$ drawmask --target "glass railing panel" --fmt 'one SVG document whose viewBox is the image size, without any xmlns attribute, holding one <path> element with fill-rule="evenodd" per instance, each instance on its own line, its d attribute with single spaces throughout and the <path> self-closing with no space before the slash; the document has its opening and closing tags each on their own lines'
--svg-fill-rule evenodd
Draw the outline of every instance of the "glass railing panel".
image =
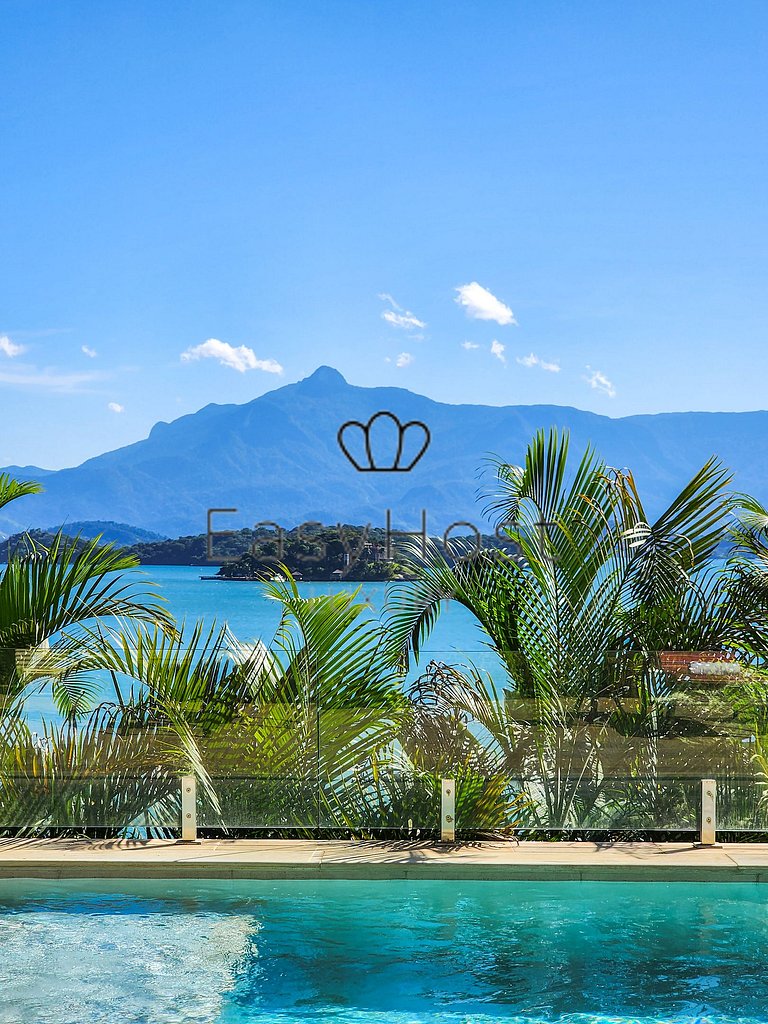
<svg viewBox="0 0 768 1024">
<path fill-rule="evenodd" d="M 244 708 L 234 718 L 210 735 L 198 738 L 198 749 L 210 783 L 198 786 L 201 827 L 219 829 L 262 829 L 315 828 L 319 819 L 318 807 L 319 721 L 316 705 L 299 702 L 282 702 Z"/>
<path fill-rule="evenodd" d="M 212 794 L 198 785 L 198 828 L 228 831 L 233 830 L 291 830 L 316 829 L 320 820 L 319 805 L 320 794 L 316 778 L 279 775 L 232 775 L 225 777 L 214 776 L 210 779 Z"/>
<path fill-rule="evenodd" d="M 720 832 L 768 832 L 768 785 L 760 772 L 749 776 L 735 776 L 723 775 L 715 777 L 717 786 L 717 827 Z"/>
<path fill-rule="evenodd" d="M 350 832 L 363 837 L 389 833 L 408 836 L 434 833 L 438 826 L 440 810 L 440 781 L 432 774 L 415 770 L 396 762 L 382 763 L 367 761 L 348 771 L 323 780 L 321 786 L 321 810 L 320 827 L 338 832 Z"/>
<path fill-rule="evenodd" d="M 699 780 L 657 776 L 614 777 L 554 776 L 542 777 L 535 781 L 528 779 L 520 781 L 522 809 L 520 828 L 569 831 L 575 830 L 641 833 L 665 830 L 672 831 L 694 831 L 697 826 L 699 801 Z"/>
<path fill-rule="evenodd" d="M 55 777 L 37 778 L 4 774 L 0 783 L 0 829 L 32 833 L 51 829 L 77 832 L 82 830 L 103 829 L 137 836 L 177 829 L 180 821 L 180 786 L 177 776 L 148 772 L 140 775 L 93 776 Z"/>
<path fill-rule="evenodd" d="M 532 667 L 519 652 L 498 652 L 482 647 L 472 651 L 425 651 L 378 706 L 316 706 L 299 695 L 281 702 L 261 703 L 255 684 L 253 703 L 226 710 L 198 729 L 200 707 L 180 705 L 157 721 L 148 716 L 140 688 L 134 692 L 134 708 L 116 708 L 114 698 L 98 690 L 95 709 L 84 709 L 69 718 L 40 713 L 35 701 L 51 689 L 44 671 L 46 652 L 3 650 L 0 662 L 5 688 L 0 694 L 0 828 L 179 828 L 179 779 L 185 773 L 198 774 L 199 826 L 211 829 L 320 829 L 363 834 L 384 831 L 422 834 L 439 829 L 441 779 L 456 779 L 456 827 L 460 833 L 507 834 L 514 830 L 696 831 L 701 779 L 717 780 L 719 828 L 725 831 L 768 830 L 768 679 L 763 659 L 715 651 L 609 652 L 597 657 L 563 657 L 548 675 L 547 662 Z M 21 678 L 28 687 L 25 702 L 14 701 Z"/>
</svg>

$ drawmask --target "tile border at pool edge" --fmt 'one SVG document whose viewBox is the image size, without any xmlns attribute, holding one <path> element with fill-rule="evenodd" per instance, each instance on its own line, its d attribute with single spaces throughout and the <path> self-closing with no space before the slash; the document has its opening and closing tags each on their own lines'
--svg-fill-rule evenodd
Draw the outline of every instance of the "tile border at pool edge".
<svg viewBox="0 0 768 1024">
<path fill-rule="evenodd" d="M 603 846 L 587 843 L 488 843 L 442 847 L 438 844 L 369 843 L 330 841 L 206 841 L 197 846 L 181 846 L 168 842 L 133 843 L 61 840 L 0 841 L 0 878 L 118 878 L 257 879 L 440 880 L 718 882 L 768 882 L 768 844 L 734 844 L 716 849 L 695 850 L 686 844 L 625 843 Z"/>
<path fill-rule="evenodd" d="M 436 867 L 375 870 L 367 868 L 326 871 L 301 868 L 289 870 L 282 866 L 267 865 L 232 868 L 210 865 L 201 870 L 184 867 L 152 867 L 105 865 L 60 865 L 27 863 L 0 867 L 0 880 L 32 878 L 57 880 L 74 879 L 136 879 L 261 880 L 323 880 L 376 881 L 399 880 L 422 881 L 507 881 L 554 882 L 561 881 L 602 882 L 643 882 L 760 883 L 768 882 L 768 869 L 760 870 L 739 868 L 662 870 L 650 868 L 618 871 L 584 870 L 568 866 L 557 869 L 511 868 L 498 870 L 467 869 L 453 870 Z"/>
</svg>

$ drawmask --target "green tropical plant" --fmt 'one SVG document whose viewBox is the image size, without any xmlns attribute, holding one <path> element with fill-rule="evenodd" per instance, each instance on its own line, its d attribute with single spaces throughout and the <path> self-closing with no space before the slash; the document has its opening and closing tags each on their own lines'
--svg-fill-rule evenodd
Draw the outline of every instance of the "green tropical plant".
<svg viewBox="0 0 768 1024">
<path fill-rule="evenodd" d="M 89 674 L 100 651 L 91 642 L 95 634 L 89 627 L 96 622 L 118 617 L 125 621 L 145 624 L 170 632 L 174 622 L 152 584 L 137 568 L 138 561 L 95 539 L 84 546 L 58 532 L 49 547 L 43 549 L 30 540 L 27 551 L 12 553 L 0 580 L 0 719 L 10 714 L 28 689 L 49 686 L 61 714 L 75 714 L 83 710 L 95 694 Z M 5 475 L 0 476 L 0 507 L 23 496 L 40 492 L 36 483 L 15 481 Z"/>
<path fill-rule="evenodd" d="M 696 779 L 716 770 L 733 821 L 768 809 L 742 783 L 748 776 L 767 789 L 768 684 L 761 664 L 768 624 L 768 512 L 751 499 L 729 494 L 729 474 L 712 459 L 660 516 L 650 524 L 631 473 L 612 470 L 590 449 L 571 467 L 567 437 L 554 432 L 534 438 L 521 467 L 495 463 L 497 486 L 488 506 L 511 550 L 469 551 L 455 558 L 435 546 L 412 554 L 408 569 L 417 581 L 395 589 L 384 624 L 353 591 L 303 599 L 291 576 L 261 584 L 280 609 L 280 623 L 270 645 L 242 645 L 225 628 L 177 627 L 130 560 L 112 548 L 55 537 L 51 545 L 14 552 L 0 583 L 0 735 L 0 824 L 33 830 L 101 825 L 117 832 L 166 832 L 179 816 L 179 775 L 193 773 L 200 782 L 203 824 L 219 828 L 338 829 L 364 835 L 382 828 L 417 831 L 437 825 L 441 778 L 455 778 L 458 827 L 499 834 L 521 826 L 643 828 L 692 822 Z M 406 675 L 447 600 L 458 601 L 473 613 L 506 671 L 503 679 L 476 668 L 431 662 L 409 686 Z M 728 665 L 700 678 L 671 668 L 670 651 L 712 651 Z M 47 687 L 59 714 L 35 734 L 28 725 L 29 699 Z M 39 489 L 0 478 L 0 504 Z M 711 560 L 729 530 L 734 550 L 724 567 Z"/>
<path fill-rule="evenodd" d="M 282 605 L 281 621 L 271 649 L 243 646 L 225 629 L 204 632 L 201 624 L 171 632 L 126 620 L 83 625 L 80 633 L 90 654 L 80 689 L 98 672 L 102 698 L 90 712 L 78 706 L 62 723 L 45 725 L 42 737 L 32 735 L 23 720 L 23 696 L 17 703 L 20 712 L 0 732 L 0 810 L 3 824 L 29 829 L 101 824 L 116 829 L 164 829 L 178 816 L 179 776 L 193 772 L 201 786 L 203 820 L 217 827 L 261 825 L 315 827 L 340 812 L 337 790 L 351 771 L 358 770 L 393 740 L 403 697 L 398 659 L 386 651 L 386 635 L 363 602 L 347 592 L 302 600 L 293 581 L 265 584 L 268 594 Z"/>
<path fill-rule="evenodd" d="M 471 717 L 503 759 L 509 776 L 523 775 L 541 810 L 538 823 L 547 826 L 591 825 L 622 780 L 632 789 L 637 778 L 655 776 L 673 682 L 659 667 L 656 651 L 671 648 L 676 635 L 689 644 L 695 635 L 709 649 L 719 650 L 765 636 L 765 592 L 753 585 L 748 602 L 745 565 L 732 565 L 713 591 L 705 571 L 739 504 L 727 488 L 731 477 L 715 459 L 708 461 L 660 516 L 650 523 L 631 472 L 613 470 L 589 448 L 573 467 L 569 466 L 569 438 L 554 431 L 534 437 L 521 466 L 495 463 L 497 488 L 487 505 L 514 551 L 468 552 L 452 561 L 432 546 L 424 556 L 413 550 L 411 560 L 417 583 L 398 589 L 390 604 L 390 626 L 405 657 L 417 656 L 445 601 L 455 600 L 473 613 L 505 665 L 508 679 L 502 687 L 473 670 L 449 686 L 448 699 Z"/>
<path fill-rule="evenodd" d="M 246 652 L 251 660 L 253 700 L 217 739 L 217 756 L 223 801 L 228 802 L 224 819 L 264 827 L 312 827 L 337 825 L 341 813 L 337 794 L 353 771 L 370 770 L 371 758 L 392 743 L 404 705 L 401 668 L 387 634 L 356 590 L 303 599 L 289 573 L 284 581 L 265 581 L 265 594 L 280 604 L 282 616 L 269 650 Z"/>
<path fill-rule="evenodd" d="M 22 824 L 35 819 L 36 800 L 27 801 L 25 818 L 17 817 L 23 805 L 15 801 L 16 813 L 8 810 L 14 790 L 29 780 L 54 775 L 64 789 L 72 783 L 72 771 L 65 771 L 64 764 L 93 762 L 96 753 L 108 749 L 109 734 L 113 732 L 102 708 L 90 715 L 99 698 L 101 684 L 97 674 L 111 652 L 101 628 L 118 619 L 129 628 L 148 628 L 173 636 L 173 620 L 153 587 L 137 569 L 138 561 L 94 540 L 85 544 L 57 533 L 48 547 L 40 547 L 30 538 L 25 550 L 13 550 L 0 578 L 0 799 L 5 810 L 1 824 Z M 47 689 L 64 721 L 61 725 L 43 724 L 43 737 L 36 737 L 27 726 L 26 710 L 31 697 Z M 41 490 L 40 485 L 0 475 L 0 507 Z"/>
</svg>

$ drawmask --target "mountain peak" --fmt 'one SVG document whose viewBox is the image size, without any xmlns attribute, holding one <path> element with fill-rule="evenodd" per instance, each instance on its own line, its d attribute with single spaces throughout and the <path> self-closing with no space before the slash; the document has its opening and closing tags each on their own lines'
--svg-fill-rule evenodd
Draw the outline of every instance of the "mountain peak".
<svg viewBox="0 0 768 1024">
<path fill-rule="evenodd" d="M 321 365 L 309 376 L 299 382 L 302 387 L 309 385 L 316 390 L 325 390 L 347 384 L 346 380 L 340 372 L 334 368 L 326 365 Z"/>
<path fill-rule="evenodd" d="M 348 385 L 338 370 L 324 365 L 300 382 L 283 385 L 242 405 L 215 405 L 155 427 L 148 438 L 65 471 L 41 474 L 29 469 L 17 475 L 42 481 L 46 493 L 23 498 L 0 511 L 0 530 L 10 533 L 55 523 L 95 525 L 100 533 L 106 521 L 131 524 L 168 536 L 197 534 L 205 528 L 208 508 L 238 506 L 237 518 L 222 519 L 222 530 L 268 520 L 289 527 L 308 521 L 384 524 L 388 508 L 398 529 L 415 531 L 424 514 L 428 530 L 442 532 L 450 522 L 487 524 L 477 500 L 478 469 L 486 465 L 489 452 L 516 464 L 522 458 L 533 433 L 554 425 L 571 431 L 571 449 L 580 450 L 590 441 L 611 466 L 630 466 L 643 483 L 644 505 L 655 517 L 714 451 L 738 472 L 737 488 L 765 500 L 768 493 L 768 412 L 705 414 L 684 413 L 614 419 L 565 407 L 454 405 L 439 403 L 404 389 Z M 356 472 L 337 441 L 342 422 L 367 422 L 376 412 L 390 409 L 402 422 L 423 421 L 433 439 L 426 457 L 409 472 Z M 372 430 L 373 451 L 382 451 L 392 437 Z"/>
</svg>

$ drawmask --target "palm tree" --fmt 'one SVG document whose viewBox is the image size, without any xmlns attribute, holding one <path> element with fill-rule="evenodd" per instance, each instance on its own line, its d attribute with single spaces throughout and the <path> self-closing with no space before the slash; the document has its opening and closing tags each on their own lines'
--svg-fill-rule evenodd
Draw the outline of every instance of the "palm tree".
<svg viewBox="0 0 768 1024">
<path fill-rule="evenodd" d="M 226 628 L 205 632 L 199 622 L 191 631 L 133 628 L 125 621 L 118 628 L 102 622 L 92 628 L 86 644 L 92 653 L 88 671 L 98 670 L 110 686 L 91 710 L 77 710 L 62 721 L 44 722 L 42 736 L 35 736 L 11 719 L 0 733 L 0 799 L 5 823 L 28 829 L 95 826 L 117 829 L 135 828 L 165 830 L 179 822 L 179 776 L 195 773 L 209 799 L 217 806 L 212 766 L 205 746 L 237 715 L 253 694 L 248 660 L 235 662 L 230 657 L 234 642 Z"/>
<path fill-rule="evenodd" d="M 94 735 L 105 738 L 104 717 L 89 720 L 83 730 L 79 724 L 98 700 L 102 684 L 96 672 L 108 662 L 109 648 L 98 626 L 120 620 L 127 628 L 141 626 L 172 636 L 174 632 L 173 620 L 153 587 L 137 569 L 137 560 L 95 540 L 83 543 L 58 532 L 48 548 L 39 547 L 27 536 L 26 550 L 9 552 L 7 564 L 0 578 L 0 786 L 5 807 L 17 786 L 16 772 L 35 774 L 41 762 L 68 751 L 59 767 L 78 750 L 78 762 L 85 763 L 85 749 L 95 753 Z M 26 710 L 30 696 L 48 688 L 57 710 L 66 719 L 62 726 L 43 726 L 45 735 L 37 738 L 28 728 Z M 42 490 L 36 482 L 14 480 L 6 474 L 0 476 L 0 507 Z M 24 805 L 34 818 L 33 806 L 18 795 L 17 807 Z M 3 824 L 14 823 L 7 815 Z M 108 756 L 104 747 L 99 756 Z"/>
<path fill-rule="evenodd" d="M 82 710 L 93 695 L 93 685 L 86 676 L 100 652 L 93 646 L 94 632 L 87 626 L 115 617 L 129 623 L 141 623 L 172 632 L 173 620 L 144 574 L 137 570 L 138 559 L 118 552 L 112 545 L 101 545 L 98 538 L 83 544 L 58 532 L 49 548 L 39 547 L 28 537 L 26 551 L 9 553 L 7 565 L 0 581 L 0 719 L 9 712 L 30 687 L 51 686 L 53 698 L 63 715 Z M 38 493 L 41 488 L 37 483 L 16 481 L 5 475 L 0 476 L 0 507 L 23 496 Z"/>
<path fill-rule="evenodd" d="M 611 774 L 654 774 L 656 719 L 665 697 L 665 682 L 655 670 L 655 652 L 697 585 L 696 576 L 713 556 L 735 508 L 727 471 L 714 459 L 707 462 L 659 518 L 649 521 L 631 473 L 611 469 L 589 448 L 571 470 L 568 436 L 554 431 L 534 437 L 521 467 L 496 462 L 497 489 L 487 507 L 515 552 L 485 551 L 450 560 L 433 546 L 424 557 L 411 553 L 417 583 L 399 589 L 391 600 L 390 625 L 403 654 L 417 656 L 445 600 L 456 600 L 474 614 L 506 666 L 507 681 L 503 688 L 473 669 L 430 695 L 465 711 L 506 766 L 508 777 L 525 779 L 539 809 L 539 825 L 589 824 L 613 783 Z M 726 631 L 720 633 L 720 643 L 734 640 L 741 615 L 734 592 Z"/>
<path fill-rule="evenodd" d="M 270 647 L 240 645 L 227 629 L 175 628 L 158 602 L 144 599 L 133 580 L 134 561 L 94 542 L 82 545 L 58 535 L 49 549 L 37 549 L 30 539 L 26 553 L 12 555 L 0 585 L 0 639 L 9 652 L 3 667 L 3 716 L 0 720 L 0 824 L 25 829 L 105 827 L 118 832 L 135 829 L 163 834 L 179 820 L 179 776 L 193 772 L 202 786 L 202 823 L 212 826 L 370 829 L 437 826 L 439 778 L 449 772 L 460 777 L 459 806 L 468 808 L 474 822 L 502 828 L 510 816 L 504 795 L 473 769 L 477 750 L 470 744 L 428 759 L 421 739 L 430 725 L 405 697 L 403 664 L 389 634 L 354 592 L 303 599 L 291 578 L 263 583 L 268 596 L 281 604 L 281 621 Z M 43 722 L 39 736 L 28 729 L 25 714 L 29 695 L 49 686 L 61 719 Z M 8 494 L 35 493 L 36 485 L 16 485 Z"/>
<path fill-rule="evenodd" d="M 394 740 L 399 709 L 404 704 L 397 656 L 386 651 L 386 633 L 354 594 L 344 593 L 303 600 L 291 579 L 281 583 L 264 583 L 269 596 L 282 604 L 281 621 L 271 648 L 242 646 L 225 628 L 204 631 L 201 623 L 172 632 L 125 620 L 82 625 L 79 634 L 91 656 L 78 675 L 81 696 L 95 670 L 102 674 L 101 700 L 91 711 L 70 701 L 71 713 L 63 723 L 46 725 L 37 739 L 14 718 L 0 734 L 0 802 L 5 822 L 27 829 L 90 824 L 121 830 L 136 828 L 164 831 L 179 820 L 179 776 L 193 772 L 201 785 L 201 823 L 215 827 L 313 827 L 336 824 L 345 815 L 343 794 L 353 774 L 385 760 L 384 748 Z M 104 675 L 112 688 L 104 690 Z"/>
<path fill-rule="evenodd" d="M 303 599 L 289 572 L 284 581 L 264 581 L 264 593 L 281 606 L 281 620 L 268 650 L 245 652 L 251 663 L 252 698 L 237 719 L 215 741 L 222 804 L 228 804 L 230 822 L 277 828 L 312 828 L 350 825 L 346 794 L 353 779 L 370 776 L 372 764 L 390 760 L 386 750 L 393 743 L 404 704 L 401 667 L 386 632 L 359 597 L 359 590 Z"/>
</svg>

